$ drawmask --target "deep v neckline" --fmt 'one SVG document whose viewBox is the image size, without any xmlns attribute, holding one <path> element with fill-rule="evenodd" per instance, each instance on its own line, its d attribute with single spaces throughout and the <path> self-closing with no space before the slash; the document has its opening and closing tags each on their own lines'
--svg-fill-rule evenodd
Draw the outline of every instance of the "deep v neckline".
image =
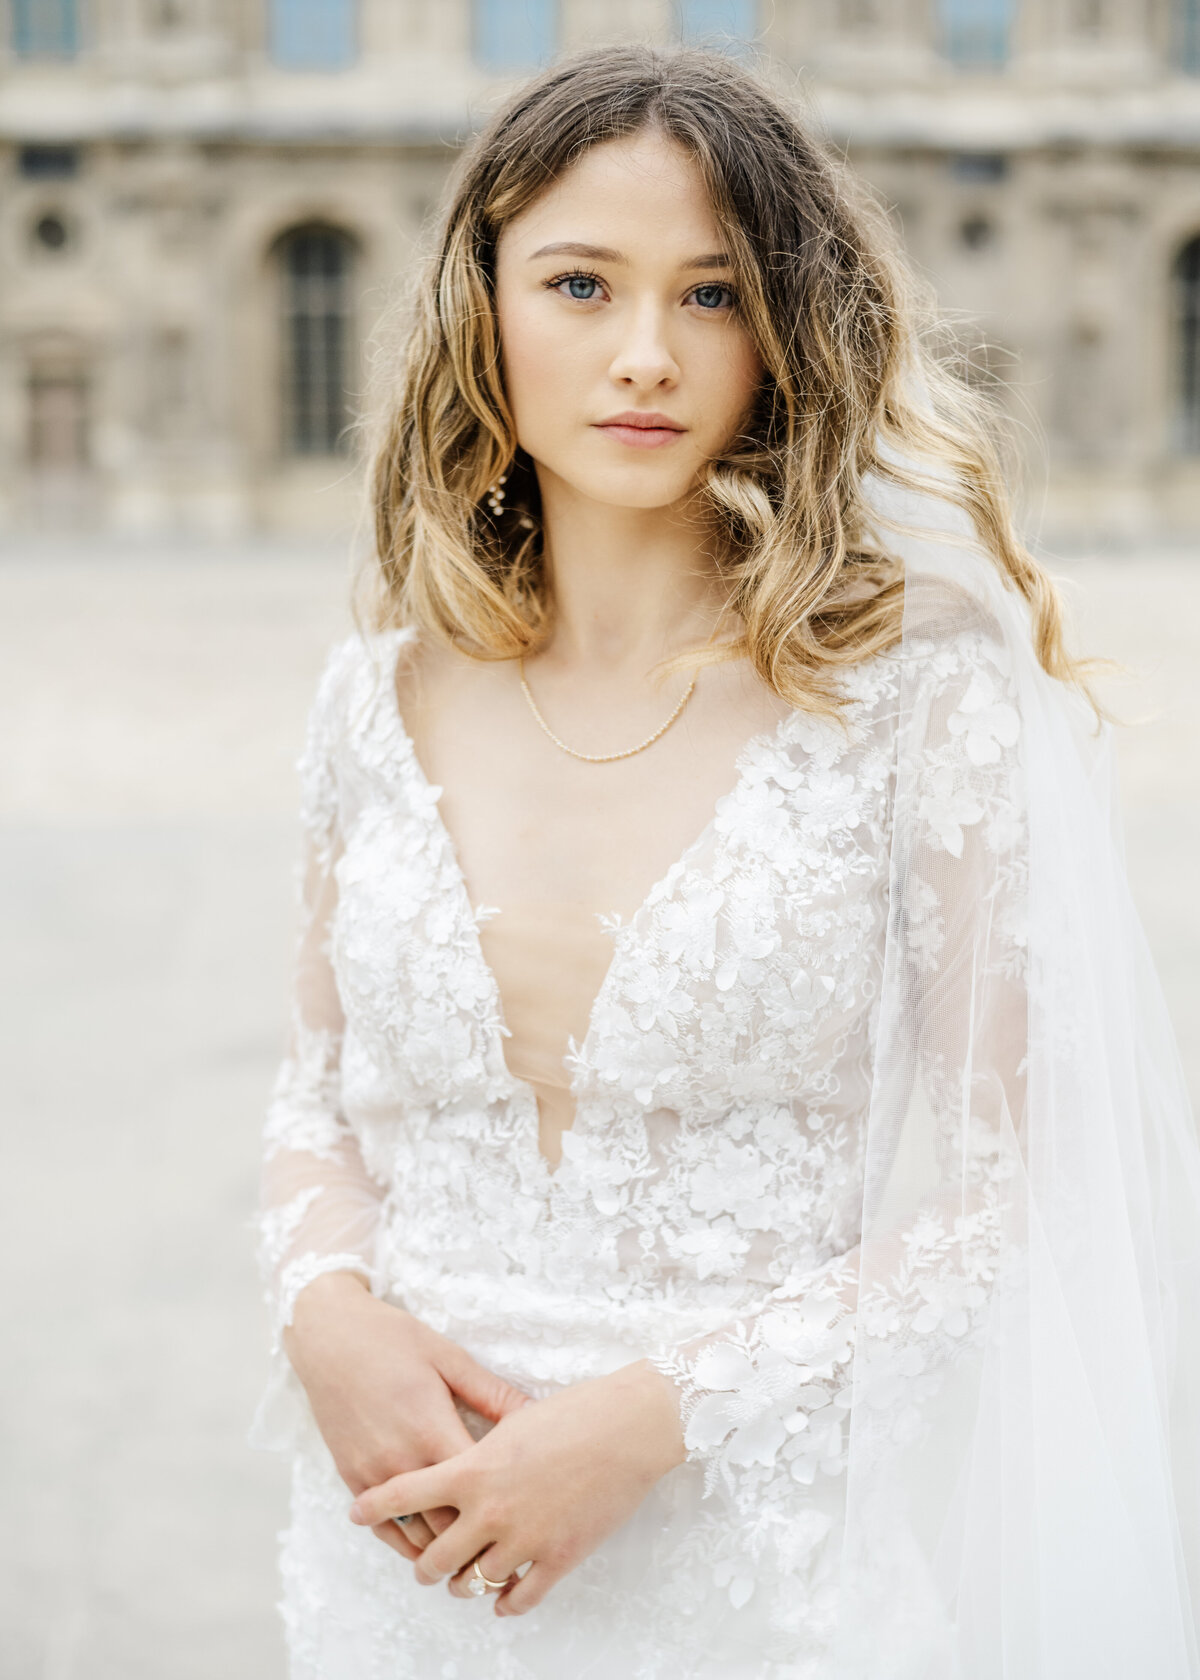
<svg viewBox="0 0 1200 1680">
<path fill-rule="evenodd" d="M 391 656 L 378 674 L 386 726 L 420 795 L 418 804 L 449 870 L 465 942 L 479 974 L 493 1028 L 491 1048 L 514 1093 L 520 1093 L 533 1117 L 533 1150 L 547 1175 L 553 1179 L 567 1153 L 565 1141 L 559 1163 L 552 1163 L 540 1149 L 538 1097 L 532 1085 L 511 1072 L 504 1053 L 503 1040 L 510 1035 L 498 979 L 484 952 L 478 926 L 480 914 L 503 914 L 503 910 L 473 903 L 457 847 L 441 811 L 442 785 L 430 782 L 402 716 L 397 685 L 400 652 L 418 639 L 415 627 L 404 627 L 387 632 L 392 639 Z M 588 1011 L 584 1036 L 576 1047 L 572 1038 L 562 1058 L 573 1106 L 571 1125 L 563 1130 L 563 1139 L 576 1132 L 582 1108 L 576 1074 L 593 1053 L 599 1014 L 612 988 L 623 953 L 622 946 L 648 914 L 670 892 L 695 855 L 709 841 L 727 804 L 736 797 L 744 782 L 753 756 L 763 748 L 777 748 L 796 708 L 785 712 L 776 724 L 747 738 L 735 756 L 733 780 L 727 791 L 718 796 L 704 826 L 654 882 L 627 921 L 620 921 L 618 913 L 595 912 L 616 934 L 612 953 Z"/>
</svg>

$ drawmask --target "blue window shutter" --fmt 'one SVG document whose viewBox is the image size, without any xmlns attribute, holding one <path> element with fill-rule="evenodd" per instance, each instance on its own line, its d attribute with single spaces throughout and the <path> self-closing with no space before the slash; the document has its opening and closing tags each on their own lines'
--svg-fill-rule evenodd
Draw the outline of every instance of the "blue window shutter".
<svg viewBox="0 0 1200 1680">
<path fill-rule="evenodd" d="M 271 0 L 269 17 L 270 53 L 275 63 L 285 68 L 342 69 L 353 63 L 357 55 L 356 0 Z"/>
<path fill-rule="evenodd" d="M 750 41 L 757 31 L 757 0 L 678 0 L 678 17 L 681 36 L 685 43 L 716 46 Z"/>
<path fill-rule="evenodd" d="M 1005 64 L 1009 56 L 1014 0 L 940 0 L 940 17 L 943 53 L 951 62 L 965 68 L 998 68 Z"/>
<path fill-rule="evenodd" d="M 70 58 L 79 51 L 79 21 L 77 0 L 11 0 L 12 49 L 19 56 L 42 56 Z"/>
<path fill-rule="evenodd" d="M 1173 11 L 1173 36 L 1172 45 L 1174 62 L 1177 68 L 1190 75 L 1200 74 L 1200 0 L 1175 0 Z"/>
<path fill-rule="evenodd" d="M 533 68 L 549 61 L 557 46 L 558 0 L 473 0 L 473 53 L 478 63 L 487 68 L 501 71 Z"/>
</svg>

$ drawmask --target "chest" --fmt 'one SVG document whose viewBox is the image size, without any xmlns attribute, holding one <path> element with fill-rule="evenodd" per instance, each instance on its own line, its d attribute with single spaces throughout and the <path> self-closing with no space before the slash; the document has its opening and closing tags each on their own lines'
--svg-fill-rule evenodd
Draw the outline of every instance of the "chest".
<svg viewBox="0 0 1200 1680">
<path fill-rule="evenodd" d="M 661 802 L 620 800 L 611 808 L 658 824 L 660 876 L 647 884 L 647 853 L 636 822 L 606 826 L 602 801 L 568 819 L 554 796 L 539 804 L 536 777 L 514 783 L 507 807 L 500 796 L 508 779 L 478 759 L 493 795 L 477 805 L 479 854 L 505 852 L 509 896 L 487 891 L 501 878 L 484 867 L 472 879 L 462 860 L 472 850 L 472 818 L 460 812 L 453 838 L 442 809 L 447 793 L 427 776 L 397 715 L 381 744 L 390 754 L 386 777 L 363 776 L 340 867 L 335 958 L 348 1020 L 376 1063 L 416 1101 L 490 1100 L 512 1094 L 513 1079 L 504 1059 L 505 1022 L 497 976 L 484 954 L 482 905 L 503 907 L 527 898 L 591 894 L 596 909 L 623 912 L 607 968 L 578 989 L 595 995 L 579 1026 L 572 1095 L 686 1112 L 720 1110 L 752 1094 L 829 1090 L 870 1002 L 885 916 L 891 759 L 888 731 L 863 721 L 847 729 L 790 713 L 775 729 L 744 744 L 733 782 L 688 802 L 685 819 L 672 829 Z M 635 868 L 613 871 L 611 853 L 628 839 Z M 556 825 L 557 845 L 538 849 L 539 818 Z M 571 835 L 580 855 L 550 868 Z"/>
<path fill-rule="evenodd" d="M 788 708 L 765 690 L 723 707 L 712 693 L 701 694 L 651 749 L 606 763 L 587 762 L 562 751 L 542 731 L 510 676 L 485 669 L 428 680 L 420 703 L 405 711 L 406 733 L 422 779 L 441 789 L 438 810 L 473 901 L 501 908 L 524 906 L 543 916 L 560 908 L 566 917 L 633 916 L 651 888 L 704 830 L 720 800 L 734 785 L 746 742 L 778 725 Z M 593 745 L 615 751 L 637 742 L 639 724 L 597 708 L 589 720 Z"/>
</svg>

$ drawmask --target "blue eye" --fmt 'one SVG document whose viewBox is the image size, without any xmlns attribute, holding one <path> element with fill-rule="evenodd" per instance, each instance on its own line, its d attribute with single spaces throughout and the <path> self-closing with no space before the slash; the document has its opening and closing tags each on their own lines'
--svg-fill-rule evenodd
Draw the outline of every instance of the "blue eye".
<svg viewBox="0 0 1200 1680">
<path fill-rule="evenodd" d="M 556 289 L 560 289 L 565 285 L 568 289 L 567 295 L 579 301 L 590 301 L 594 299 L 599 282 L 596 277 L 580 273 L 562 277 L 550 284 Z"/>
<path fill-rule="evenodd" d="M 704 309 L 709 310 L 725 307 L 732 302 L 732 293 L 728 287 L 714 283 L 708 283 L 696 288 L 693 295 L 697 303 Z"/>
</svg>

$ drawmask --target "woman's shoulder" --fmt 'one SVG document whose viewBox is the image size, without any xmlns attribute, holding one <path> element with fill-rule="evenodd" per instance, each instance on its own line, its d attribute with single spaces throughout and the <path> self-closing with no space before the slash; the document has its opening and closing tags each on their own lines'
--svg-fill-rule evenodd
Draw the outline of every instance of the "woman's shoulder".
<svg viewBox="0 0 1200 1680">
<path fill-rule="evenodd" d="M 349 726 L 361 706 L 381 697 L 394 682 L 398 657 L 402 648 L 415 640 L 415 630 L 409 626 L 394 626 L 378 629 L 357 627 L 328 645 L 320 668 L 312 704 L 312 716 L 334 732 Z"/>
<path fill-rule="evenodd" d="M 884 700 L 895 694 L 908 706 L 945 695 L 961 694 L 978 677 L 1008 686 L 1022 650 L 1034 659 L 1030 627 L 1017 601 L 1002 603 L 1010 611 L 997 610 L 996 604 L 948 580 L 921 578 L 915 588 L 906 584 L 904 615 L 890 642 L 843 668 L 839 680 L 843 696 L 852 701 Z"/>
<path fill-rule="evenodd" d="M 906 619 L 903 638 L 846 667 L 838 674 L 844 717 L 853 734 L 866 730 L 871 737 L 901 735 L 910 748 L 918 740 L 929 749 L 941 742 L 978 747 L 981 730 L 994 738 L 993 748 L 1014 748 L 1020 731 L 1019 681 L 1020 652 L 999 623 L 985 612 L 963 610 L 960 602 L 952 610 Z"/>
<path fill-rule="evenodd" d="M 403 755 L 396 752 L 396 733 L 400 725 L 396 702 L 395 674 L 402 648 L 414 638 L 406 627 L 368 629 L 356 628 L 327 645 L 308 713 L 303 745 L 296 763 L 305 803 L 314 821 L 323 814 L 329 821 L 350 790 L 360 785 L 364 777 L 401 761 Z"/>
</svg>

